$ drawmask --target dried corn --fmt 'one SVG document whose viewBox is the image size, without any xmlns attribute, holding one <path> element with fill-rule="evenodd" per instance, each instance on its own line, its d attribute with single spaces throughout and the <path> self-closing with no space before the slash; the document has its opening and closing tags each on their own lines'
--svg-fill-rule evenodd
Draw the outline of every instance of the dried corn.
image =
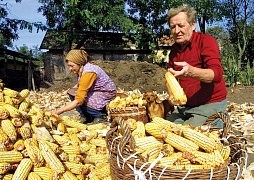
<svg viewBox="0 0 254 180">
<path fill-rule="evenodd" d="M 11 121 L 12 120 L 6 119 L 1 121 L 1 126 L 3 130 L 11 140 L 13 142 L 15 142 L 17 138 L 17 134 L 16 129 Z"/>
<path fill-rule="evenodd" d="M 146 136 L 145 127 L 144 123 L 141 121 L 137 121 L 137 128 L 133 131 L 132 132 L 132 136 L 135 138 L 145 137 Z"/>
<path fill-rule="evenodd" d="M 24 144 L 26 148 L 28 155 L 34 164 L 35 167 L 41 167 L 43 165 L 44 161 L 44 160 L 41 150 L 39 148 L 35 139 L 29 138 L 24 141 Z"/>
<path fill-rule="evenodd" d="M 41 177 L 35 172 L 30 172 L 28 176 L 27 180 L 41 180 Z"/>
<path fill-rule="evenodd" d="M 0 119 L 7 119 L 9 116 L 9 111 L 5 109 L 3 105 L 0 105 Z"/>
<path fill-rule="evenodd" d="M 0 175 L 8 173 L 11 169 L 12 171 L 12 165 L 9 163 L 0 163 Z"/>
<path fill-rule="evenodd" d="M 149 122 L 145 124 L 145 128 L 146 132 L 153 136 L 157 138 L 164 138 L 166 137 L 168 132 L 169 132 L 169 128 L 164 124 L 165 125 L 155 123 L 153 122 Z"/>
<path fill-rule="evenodd" d="M 26 158 L 22 159 L 22 160 L 15 171 L 15 172 L 12 179 L 15 180 L 20 180 L 18 179 L 22 180 L 25 179 L 23 180 L 27 179 L 29 173 L 33 165 L 33 163 L 31 159 L 29 158 Z"/>
</svg>

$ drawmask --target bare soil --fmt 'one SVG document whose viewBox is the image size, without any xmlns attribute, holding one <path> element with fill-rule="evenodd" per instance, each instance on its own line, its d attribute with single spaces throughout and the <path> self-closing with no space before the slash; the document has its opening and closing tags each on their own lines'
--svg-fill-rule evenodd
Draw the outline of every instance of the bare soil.
<svg viewBox="0 0 254 180">
<path fill-rule="evenodd" d="M 150 91 L 156 91 L 160 93 L 166 92 L 164 75 L 166 71 L 166 68 L 153 63 L 132 61 L 128 61 L 124 60 L 120 61 L 107 61 L 97 60 L 93 61 L 102 68 L 111 78 L 115 83 L 118 88 L 127 91 L 131 91 L 137 89 L 139 89 L 142 93 Z M 246 103 L 254 103 L 254 87 L 250 86 L 238 86 L 234 87 L 227 87 L 228 91 L 227 101 L 232 102 L 239 104 Z M 76 77 L 70 74 L 66 79 L 60 81 L 56 81 L 50 86 L 45 86 L 45 83 L 43 86 L 46 90 L 53 91 L 60 90 L 68 88 L 76 83 Z"/>
</svg>

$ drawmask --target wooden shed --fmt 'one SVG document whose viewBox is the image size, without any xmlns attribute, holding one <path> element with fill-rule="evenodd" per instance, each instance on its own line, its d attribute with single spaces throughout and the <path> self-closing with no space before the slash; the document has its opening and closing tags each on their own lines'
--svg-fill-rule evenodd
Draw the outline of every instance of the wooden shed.
<svg viewBox="0 0 254 180">
<path fill-rule="evenodd" d="M 35 69 L 39 67 L 32 62 L 37 61 L 39 61 L 37 59 L 27 56 L 18 52 L 3 48 L 0 48 L 0 79 L 4 82 L 5 86 L 13 89 L 22 89 L 27 88 L 31 90 L 35 90 L 40 88 L 40 72 Z"/>
<path fill-rule="evenodd" d="M 125 36 L 123 33 L 101 32 L 82 32 L 74 36 L 74 40 L 71 45 L 71 49 L 83 49 L 87 51 L 91 60 L 133 60 L 146 61 L 148 60 L 147 55 L 152 52 L 149 50 L 139 50 L 136 46 L 134 40 Z M 66 42 L 62 41 L 69 35 L 66 31 L 58 31 L 48 30 L 45 35 L 45 36 L 39 49 L 48 50 L 44 55 L 44 61 L 45 75 L 45 80 L 51 82 L 54 80 L 65 78 L 69 74 L 69 70 L 65 64 L 65 57 L 68 52 L 65 52 Z"/>
</svg>

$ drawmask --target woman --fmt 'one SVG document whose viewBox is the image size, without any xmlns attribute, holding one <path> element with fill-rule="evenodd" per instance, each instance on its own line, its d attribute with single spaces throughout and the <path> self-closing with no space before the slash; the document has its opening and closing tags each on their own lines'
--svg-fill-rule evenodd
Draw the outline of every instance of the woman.
<svg viewBox="0 0 254 180">
<path fill-rule="evenodd" d="M 69 52 L 66 57 L 66 62 L 69 68 L 72 72 L 78 76 L 78 82 L 73 88 L 68 91 L 68 93 L 72 101 L 65 106 L 52 112 L 58 115 L 76 108 L 83 120 L 81 121 L 91 122 L 95 122 L 93 123 L 104 121 L 106 120 L 106 105 L 112 100 L 116 97 L 116 87 L 114 83 L 106 73 L 98 66 L 90 63 L 88 59 L 88 55 L 86 51 L 76 49 Z M 76 87 L 77 91 L 73 91 Z"/>
</svg>

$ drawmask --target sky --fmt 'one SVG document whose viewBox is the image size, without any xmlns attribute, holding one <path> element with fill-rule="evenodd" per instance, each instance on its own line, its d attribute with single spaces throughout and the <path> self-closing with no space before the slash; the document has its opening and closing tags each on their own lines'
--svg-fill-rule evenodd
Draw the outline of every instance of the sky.
<svg viewBox="0 0 254 180">
<path fill-rule="evenodd" d="M 12 18 L 25 20 L 29 22 L 42 22 L 44 25 L 46 22 L 46 18 L 41 14 L 43 13 L 38 13 L 37 10 L 40 5 L 37 0 L 22 0 L 21 3 L 16 3 L 16 1 L 14 0 L 4 0 L 0 3 L 5 3 L 9 4 L 7 6 L 9 10 L 8 15 L 9 18 Z M 40 30 L 38 34 L 36 28 L 31 32 L 33 33 L 28 32 L 28 30 L 19 30 L 18 32 L 19 38 L 18 40 L 13 42 L 14 47 L 19 47 L 25 45 L 30 49 L 34 48 L 32 47 L 34 46 L 38 46 L 38 48 L 39 48 L 45 35 L 46 31 L 42 31 Z"/>
</svg>

